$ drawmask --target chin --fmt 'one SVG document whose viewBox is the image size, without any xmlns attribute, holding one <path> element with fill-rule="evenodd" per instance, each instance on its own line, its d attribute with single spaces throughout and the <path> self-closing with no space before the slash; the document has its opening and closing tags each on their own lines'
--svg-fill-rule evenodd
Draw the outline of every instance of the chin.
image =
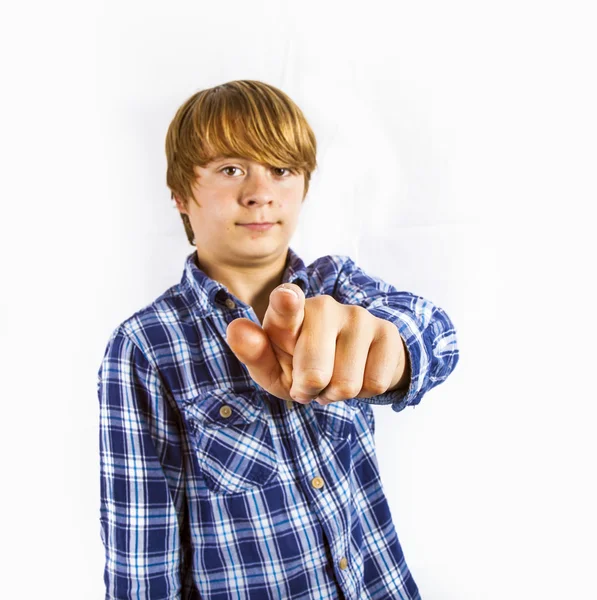
<svg viewBox="0 0 597 600">
<path fill-rule="evenodd" d="M 288 248 L 289 244 L 287 240 L 274 239 L 264 240 L 266 239 L 259 240 L 253 239 L 248 243 L 240 244 L 235 247 L 236 252 L 243 254 L 246 256 L 259 257 L 275 256 L 283 252 Z"/>
</svg>

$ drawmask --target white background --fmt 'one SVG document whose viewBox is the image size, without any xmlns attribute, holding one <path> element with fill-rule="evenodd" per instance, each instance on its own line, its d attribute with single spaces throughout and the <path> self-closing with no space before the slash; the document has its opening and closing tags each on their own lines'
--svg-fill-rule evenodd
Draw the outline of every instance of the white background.
<svg viewBox="0 0 597 600">
<path fill-rule="evenodd" d="M 179 281 L 189 246 L 165 184 L 164 134 L 178 106 L 195 91 L 234 79 L 260 79 L 283 89 L 302 108 L 318 138 L 318 165 L 292 246 L 308 263 L 324 254 L 350 254 L 366 271 L 433 301 L 447 311 L 458 329 L 461 359 L 453 374 L 417 406 L 398 413 L 376 406 L 378 459 L 405 556 L 425 600 L 597 599 L 595 574 L 596 344 L 594 206 L 597 199 L 596 19 L 589 2 L 475 1 L 367 2 L 113 1 L 26 3 L 3 11 L 0 28 L 2 92 L 0 96 L 2 291 L 0 295 L 2 393 L 2 597 L 11 598 L 103 599 L 103 549 L 100 538 L 96 376 L 109 334 L 121 321 Z"/>
</svg>

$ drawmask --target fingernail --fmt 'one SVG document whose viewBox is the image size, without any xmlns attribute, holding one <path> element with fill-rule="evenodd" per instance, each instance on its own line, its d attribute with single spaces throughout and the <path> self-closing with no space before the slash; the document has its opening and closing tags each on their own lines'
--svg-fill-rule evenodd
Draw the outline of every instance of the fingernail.
<svg viewBox="0 0 597 600">
<path fill-rule="evenodd" d="M 291 288 L 283 287 L 285 284 L 282 285 L 275 289 L 284 292 L 291 293 L 294 297 L 298 298 L 299 297 L 295 290 Z"/>
<path fill-rule="evenodd" d="M 308 403 L 312 401 L 314 399 L 307 397 L 296 396 L 291 393 L 291 397 L 296 401 L 300 403 Z"/>
</svg>

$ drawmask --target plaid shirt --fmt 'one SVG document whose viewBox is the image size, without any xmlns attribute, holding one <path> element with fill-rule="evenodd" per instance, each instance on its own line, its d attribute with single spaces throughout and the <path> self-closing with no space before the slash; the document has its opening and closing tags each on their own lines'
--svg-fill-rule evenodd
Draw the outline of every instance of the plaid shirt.
<svg viewBox="0 0 597 600">
<path fill-rule="evenodd" d="M 458 362 L 456 332 L 446 313 L 429 301 L 398 289 L 364 272 L 348 256 L 322 256 L 308 267 L 289 247 L 283 281 L 300 285 L 307 298 L 327 293 L 343 304 L 359 304 L 376 316 L 394 322 L 406 344 L 412 365 L 409 392 L 393 391 L 366 399 L 351 399 L 326 405 L 286 402 L 266 392 L 251 379 L 245 366 L 234 355 L 225 341 L 226 326 L 241 316 L 259 322 L 252 308 L 229 293 L 226 287 L 207 276 L 199 267 L 195 251 L 187 257 L 181 281 L 121 324 L 111 335 L 99 371 L 101 494 L 101 532 L 106 554 L 104 574 L 107 599 L 300 600 L 420 599 L 419 593 L 403 555 L 380 479 L 374 445 L 374 415 L 370 404 L 390 404 L 394 412 L 419 403 L 424 394 L 445 380 Z"/>
</svg>

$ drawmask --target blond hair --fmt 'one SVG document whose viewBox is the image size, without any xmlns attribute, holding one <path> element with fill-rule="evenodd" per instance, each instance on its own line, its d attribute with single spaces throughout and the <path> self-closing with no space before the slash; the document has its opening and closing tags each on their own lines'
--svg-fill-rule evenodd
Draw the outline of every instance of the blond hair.
<svg viewBox="0 0 597 600">
<path fill-rule="evenodd" d="M 242 157 L 278 168 L 287 167 L 303 173 L 305 183 L 303 200 L 307 193 L 311 174 L 316 168 L 316 138 L 301 110 L 285 93 L 271 85 L 256 80 L 240 80 L 226 83 L 195 93 L 180 106 L 168 128 L 165 145 L 167 160 L 167 183 L 173 199 L 177 195 L 185 205 L 193 197 L 192 184 L 196 179 L 195 166 L 204 166 L 216 157 Z M 181 214 L 187 238 L 194 246 L 194 235 L 187 215 Z"/>
</svg>

